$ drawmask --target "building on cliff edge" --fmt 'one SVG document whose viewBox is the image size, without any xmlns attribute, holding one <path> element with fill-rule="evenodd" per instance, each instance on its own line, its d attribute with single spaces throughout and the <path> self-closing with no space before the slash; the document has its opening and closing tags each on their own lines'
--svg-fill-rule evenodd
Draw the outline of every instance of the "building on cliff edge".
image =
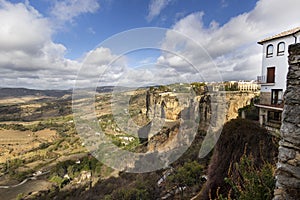
<svg viewBox="0 0 300 200">
<path fill-rule="evenodd" d="M 295 43 L 300 42 L 300 27 L 299 27 L 280 33 L 271 37 L 269 37 L 258 42 L 263 48 L 263 52 L 262 67 L 261 76 L 257 76 L 257 82 L 261 85 L 260 94 L 260 100 L 258 104 L 254 105 L 259 108 L 259 120 L 260 124 L 266 128 L 272 133 L 279 134 L 281 123 L 281 117 L 283 109 L 283 95 L 286 89 L 286 78 L 288 70 L 288 46 Z"/>
</svg>

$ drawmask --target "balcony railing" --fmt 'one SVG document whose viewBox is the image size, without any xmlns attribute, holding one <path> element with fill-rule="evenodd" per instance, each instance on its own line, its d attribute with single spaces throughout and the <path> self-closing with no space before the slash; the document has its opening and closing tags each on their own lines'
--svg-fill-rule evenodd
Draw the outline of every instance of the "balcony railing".
<svg viewBox="0 0 300 200">
<path fill-rule="evenodd" d="M 262 83 L 266 83 L 266 76 L 257 76 L 257 83 L 262 84 Z"/>
<path fill-rule="evenodd" d="M 257 76 L 257 83 L 260 84 L 271 84 L 271 85 L 276 83 L 274 82 L 268 82 L 267 77 L 268 76 Z M 274 81 L 275 79 L 275 75 L 273 79 Z"/>
</svg>

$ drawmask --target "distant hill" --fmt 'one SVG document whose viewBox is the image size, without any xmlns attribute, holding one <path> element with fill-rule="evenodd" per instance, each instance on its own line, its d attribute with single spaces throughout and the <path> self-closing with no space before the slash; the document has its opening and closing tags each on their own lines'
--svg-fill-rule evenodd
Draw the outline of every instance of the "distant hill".
<svg viewBox="0 0 300 200">
<path fill-rule="evenodd" d="M 114 90 L 114 86 L 104 86 L 100 87 L 97 87 L 96 91 L 99 93 L 113 92 L 112 91 Z"/>
<path fill-rule="evenodd" d="M 71 94 L 72 92 L 72 90 L 40 90 L 21 88 L 0 88 L 0 98 L 6 98 L 10 97 L 11 98 L 15 98 L 27 96 L 44 96 L 55 97 L 59 98 L 62 97 L 67 94 Z"/>
<path fill-rule="evenodd" d="M 64 96 L 65 95 L 71 95 L 73 91 L 72 89 L 66 90 L 41 90 L 22 88 L 0 88 L 0 98 L 18 98 L 26 96 L 44 96 L 60 98 Z M 99 93 L 110 92 L 111 92 L 114 90 L 114 86 L 105 86 L 101 87 L 97 87 L 96 91 Z"/>
</svg>

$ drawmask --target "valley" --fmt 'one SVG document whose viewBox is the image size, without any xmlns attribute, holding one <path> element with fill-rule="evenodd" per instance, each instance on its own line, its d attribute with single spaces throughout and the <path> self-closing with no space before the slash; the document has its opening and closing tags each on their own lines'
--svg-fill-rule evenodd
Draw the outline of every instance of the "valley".
<svg viewBox="0 0 300 200">
<path fill-rule="evenodd" d="M 126 165 L 119 163 L 119 167 L 113 167 L 97 160 L 90 151 L 89 142 L 95 142 L 101 145 L 97 132 L 89 136 L 89 131 L 79 134 L 72 111 L 72 97 L 69 91 L 50 92 L 34 91 L 18 89 L 18 93 L 12 89 L 1 94 L 0 107 L 0 199 L 38 199 L 60 197 L 63 193 L 68 194 L 75 189 L 79 191 L 93 191 L 94 186 L 114 179 L 126 180 L 125 176 L 130 176 L 127 181 L 139 180 L 124 172 Z M 195 167 L 201 169 L 202 173 L 195 171 L 197 179 L 205 174 L 209 158 L 199 159 L 197 155 L 208 129 L 212 126 L 211 122 L 216 116 L 213 111 L 222 111 L 220 119 L 216 124 L 222 124 L 238 116 L 238 109 L 250 104 L 252 100 L 259 93 L 251 92 L 230 92 L 208 93 L 203 86 L 173 84 L 173 85 L 142 88 L 135 90 L 128 89 L 117 93 L 110 88 L 97 89 L 95 100 L 95 110 L 96 122 L 109 141 L 116 147 L 125 151 L 137 153 L 166 152 L 170 149 L 178 149 L 182 141 L 189 144 L 181 156 L 169 163 L 166 169 L 161 169 L 155 172 L 138 175 L 142 179 L 151 175 L 157 181 L 171 169 L 182 170 Z M 180 195 L 181 189 L 163 180 L 159 185 L 159 191 L 155 194 L 168 199 Z M 198 180 L 189 184 L 188 190 L 192 189 L 189 196 L 196 195 L 200 188 Z M 195 132 L 187 139 L 179 139 L 180 131 L 183 136 L 187 135 L 181 127 L 186 127 L 187 132 Z M 138 163 L 134 159 L 131 164 L 132 170 L 137 169 Z M 84 110 L 84 99 L 73 103 L 80 105 Z M 84 119 L 90 119 L 87 114 Z"/>
</svg>

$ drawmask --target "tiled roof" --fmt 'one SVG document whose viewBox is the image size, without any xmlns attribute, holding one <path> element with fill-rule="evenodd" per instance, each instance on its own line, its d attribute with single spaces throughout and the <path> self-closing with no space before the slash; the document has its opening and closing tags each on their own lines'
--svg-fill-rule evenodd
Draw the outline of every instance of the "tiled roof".
<svg viewBox="0 0 300 200">
<path fill-rule="evenodd" d="M 283 32 L 278 34 L 271 37 L 266 38 L 258 42 L 258 44 L 263 44 L 265 42 L 275 39 L 291 35 L 296 33 L 300 31 L 300 27 L 299 27 L 286 31 Z"/>
</svg>

